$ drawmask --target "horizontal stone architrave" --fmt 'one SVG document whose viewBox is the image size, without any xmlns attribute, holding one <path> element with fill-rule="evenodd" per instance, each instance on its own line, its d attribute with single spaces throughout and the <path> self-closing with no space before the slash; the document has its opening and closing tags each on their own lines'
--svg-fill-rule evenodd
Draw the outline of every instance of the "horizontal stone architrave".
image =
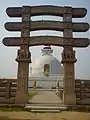
<svg viewBox="0 0 90 120">
<path fill-rule="evenodd" d="M 22 28 L 27 28 L 25 29 L 30 28 L 30 31 L 43 30 L 53 30 L 60 31 L 64 31 L 64 29 L 72 29 L 74 33 L 75 32 L 86 32 L 89 28 L 89 24 L 84 22 L 72 22 L 74 23 L 70 22 L 66 22 L 54 21 L 50 21 L 47 20 L 43 21 L 33 21 L 21 23 L 22 22 L 8 22 L 5 24 L 5 28 L 9 31 L 21 31 Z"/>
<path fill-rule="evenodd" d="M 23 6 L 29 8 L 30 7 L 31 12 L 30 10 L 30 12 L 31 16 L 46 15 L 50 15 L 63 17 L 64 12 L 66 14 L 67 13 L 72 14 L 72 17 L 75 18 L 81 17 L 81 18 L 85 16 L 87 12 L 88 11 L 84 8 L 74 8 L 65 6 L 65 7 L 58 6 L 48 5 L 43 5 L 41 6 Z M 7 15 L 10 17 L 22 17 L 23 7 L 8 7 L 6 10 Z"/>
<path fill-rule="evenodd" d="M 3 44 L 7 46 L 19 46 L 24 44 L 27 45 L 31 46 L 42 45 L 52 45 L 59 46 L 63 46 L 67 45 L 65 46 L 80 47 L 86 47 L 90 44 L 90 40 L 87 38 L 69 38 L 54 36 L 35 36 L 31 37 L 24 38 L 20 37 L 7 37 L 3 39 Z M 29 44 L 28 42 L 29 39 Z"/>
</svg>

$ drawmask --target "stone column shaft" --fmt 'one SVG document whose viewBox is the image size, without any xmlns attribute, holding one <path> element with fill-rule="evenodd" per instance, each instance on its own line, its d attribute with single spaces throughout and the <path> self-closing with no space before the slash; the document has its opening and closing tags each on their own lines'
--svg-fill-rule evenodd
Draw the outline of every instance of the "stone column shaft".
<svg viewBox="0 0 90 120">
<path fill-rule="evenodd" d="M 63 94 L 64 92 L 63 97 L 65 105 L 66 104 L 76 104 L 76 100 L 75 87 L 75 80 L 74 71 L 75 73 L 74 68 L 74 62 L 76 62 L 75 55 L 75 51 L 73 51 L 73 47 L 71 46 L 64 46 L 63 52 L 62 55 L 62 60 L 64 72 L 64 90 Z M 63 16 L 63 20 L 65 23 L 70 22 L 72 22 L 72 8 L 70 7 L 65 7 L 65 11 Z M 72 31 L 73 33 L 72 28 L 72 26 L 66 26 L 68 27 L 64 29 L 63 36 L 67 38 L 71 38 L 67 41 L 69 42 L 73 36 Z"/>
<path fill-rule="evenodd" d="M 29 53 L 29 39 L 28 41 L 27 37 L 30 37 L 30 26 L 29 28 L 30 24 L 30 8 L 29 6 L 25 7 L 25 5 L 22 10 L 22 22 L 23 26 L 21 32 L 21 44 L 20 49 L 18 54 L 22 54 L 18 56 L 20 57 L 15 60 L 18 62 L 18 72 L 17 76 L 18 80 L 17 86 L 16 99 L 16 103 L 19 104 L 26 104 L 28 101 L 28 86 L 29 70 L 29 64 L 30 60 L 28 55 Z"/>
</svg>

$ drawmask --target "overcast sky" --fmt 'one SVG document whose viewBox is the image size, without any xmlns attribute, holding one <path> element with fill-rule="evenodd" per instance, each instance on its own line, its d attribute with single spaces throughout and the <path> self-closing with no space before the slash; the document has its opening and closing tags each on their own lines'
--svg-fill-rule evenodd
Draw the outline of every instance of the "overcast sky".
<svg viewBox="0 0 90 120">
<path fill-rule="evenodd" d="M 5 30 L 4 26 L 5 22 L 14 21 L 19 21 L 22 19 L 18 18 L 9 18 L 5 12 L 7 7 L 14 7 L 18 6 L 22 7 L 24 5 L 46 5 L 44 4 L 51 5 L 65 6 L 80 7 L 85 7 L 87 10 L 87 15 L 83 18 L 78 18 L 72 20 L 75 21 L 88 22 L 90 25 L 90 0 L 6 0 L 2 0 L 0 4 L 0 77 L 13 77 L 17 75 L 17 64 L 15 60 L 16 56 L 16 53 L 18 48 L 14 47 L 16 48 L 11 47 L 7 47 L 2 44 L 2 39 L 7 36 L 20 36 L 20 33 L 16 32 L 9 32 Z M 86 79 L 90 79 L 90 46 L 86 48 L 78 48 L 74 50 L 76 50 L 76 54 L 77 62 L 75 65 L 75 74 L 76 78 Z M 40 57 L 41 48 L 43 48 L 43 46 L 40 46 L 36 47 L 31 47 L 30 50 L 32 54 L 32 61 L 34 61 Z M 32 32 L 31 35 L 61 35 L 61 36 L 63 35 L 58 32 L 50 31 L 52 32 L 46 31 L 39 31 L 37 32 Z M 54 49 L 54 54 L 53 54 L 60 62 L 61 60 L 61 56 L 62 48 L 60 47 L 53 46 L 52 48 Z M 88 32 L 80 33 L 74 33 L 73 36 L 76 37 L 85 37 L 90 39 L 90 29 Z M 33 17 L 32 19 L 34 20 L 39 19 L 37 20 L 47 19 L 47 18 L 51 20 L 61 20 L 61 18 L 57 17 L 44 17 L 44 18 L 40 16 L 41 17 Z"/>
</svg>

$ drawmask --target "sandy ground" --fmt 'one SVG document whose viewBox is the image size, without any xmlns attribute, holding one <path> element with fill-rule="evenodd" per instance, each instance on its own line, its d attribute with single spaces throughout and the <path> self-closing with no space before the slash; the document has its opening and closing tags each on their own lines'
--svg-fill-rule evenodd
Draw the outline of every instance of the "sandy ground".
<svg viewBox="0 0 90 120">
<path fill-rule="evenodd" d="M 65 111 L 63 111 L 59 113 L 38 113 L 24 112 L 0 112 L 0 120 L 7 120 L 11 119 L 9 120 L 90 120 L 90 113 L 80 112 L 73 112 L 67 111 L 69 112 Z M 5 117 L 9 119 L 5 119 L 4 119 Z"/>
<path fill-rule="evenodd" d="M 14 111 L 10 112 L 12 111 L 0 111 L 0 120 L 90 120 L 90 113 L 88 112 L 78 112 L 72 111 L 74 112 L 70 111 L 62 111 L 58 113 L 35 113 L 23 111 L 18 112 Z M 54 93 L 56 92 L 48 92 L 42 91 L 37 94 L 39 95 L 34 96 L 32 99 L 33 102 L 37 102 L 35 101 L 42 102 L 40 101 L 45 102 L 61 102 L 59 97 Z"/>
</svg>

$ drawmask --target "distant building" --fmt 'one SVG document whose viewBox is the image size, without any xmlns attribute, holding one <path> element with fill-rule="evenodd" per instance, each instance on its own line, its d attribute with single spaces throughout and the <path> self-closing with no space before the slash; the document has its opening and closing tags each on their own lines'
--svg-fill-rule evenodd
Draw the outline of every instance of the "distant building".
<svg viewBox="0 0 90 120">
<path fill-rule="evenodd" d="M 63 69 L 61 64 L 57 59 L 57 58 L 52 55 L 53 51 L 53 50 L 49 45 L 48 47 L 44 47 L 41 51 L 42 54 L 40 58 L 33 63 L 32 62 L 32 66 L 30 70 L 31 71 L 30 74 L 30 80 L 36 80 L 37 86 L 50 86 L 48 87 L 56 86 L 56 81 L 61 80 L 60 84 L 62 87 L 63 73 Z M 29 85 L 31 86 L 32 83 L 33 85 L 32 81 Z M 37 81 L 37 80 L 41 80 L 42 81 Z M 52 82 L 49 81 L 52 80 Z"/>
</svg>

